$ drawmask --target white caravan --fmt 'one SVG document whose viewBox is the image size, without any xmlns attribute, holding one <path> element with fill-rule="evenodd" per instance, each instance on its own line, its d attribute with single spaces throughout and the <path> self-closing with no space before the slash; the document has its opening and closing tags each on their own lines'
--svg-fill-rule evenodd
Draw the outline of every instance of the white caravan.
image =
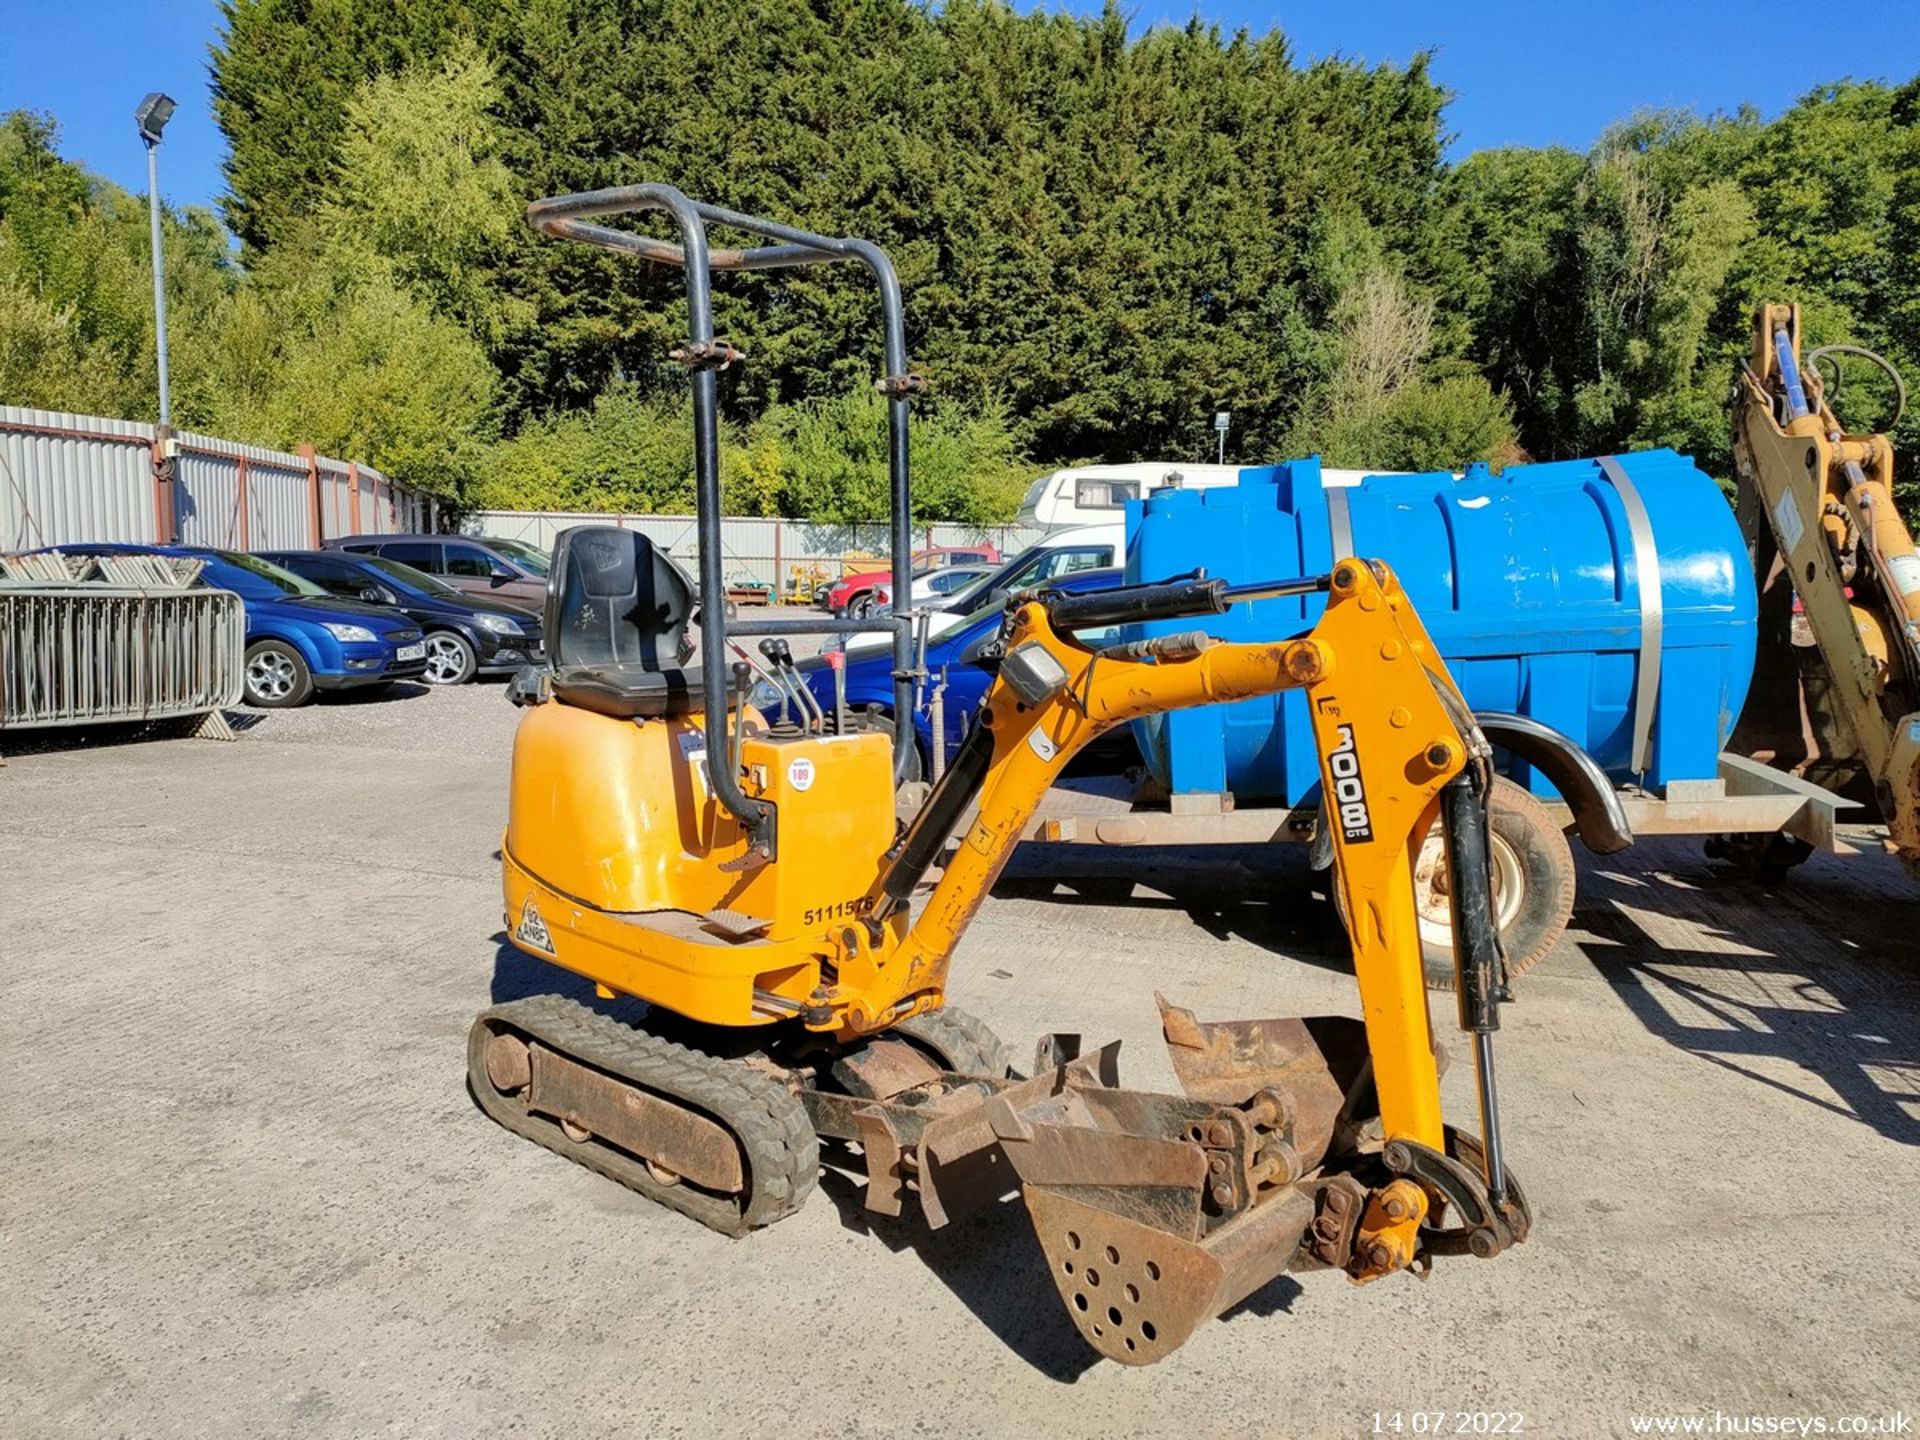
<svg viewBox="0 0 1920 1440">
<path fill-rule="evenodd" d="M 1246 466 L 1165 462 L 1134 462 L 1058 469 L 1039 476 L 1026 493 L 1019 512 L 1018 523 L 1050 530 L 1097 525 L 1124 526 L 1125 503 L 1142 499 L 1159 488 L 1203 489 L 1236 484 Z M 1352 486 L 1376 471 L 1322 468 L 1323 485 Z"/>
</svg>

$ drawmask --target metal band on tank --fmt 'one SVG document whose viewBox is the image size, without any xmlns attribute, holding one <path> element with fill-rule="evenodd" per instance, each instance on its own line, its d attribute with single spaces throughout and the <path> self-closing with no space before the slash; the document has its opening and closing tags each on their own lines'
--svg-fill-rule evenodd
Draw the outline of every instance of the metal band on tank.
<svg viewBox="0 0 1920 1440">
<path fill-rule="evenodd" d="M 1332 551 L 1332 559 L 1335 563 L 1354 557 L 1352 531 L 1347 486 L 1328 486 L 1323 483 L 1323 492 L 1327 503 Z"/>
<path fill-rule="evenodd" d="M 1651 768 L 1651 736 L 1660 681 L 1664 618 L 1658 554 L 1648 513 L 1638 490 L 1617 458 L 1609 456 L 1598 459 L 1601 469 L 1621 499 L 1629 529 L 1638 580 L 1641 623 L 1640 661 L 1635 691 L 1631 767 L 1635 773 L 1644 774 Z"/>
</svg>

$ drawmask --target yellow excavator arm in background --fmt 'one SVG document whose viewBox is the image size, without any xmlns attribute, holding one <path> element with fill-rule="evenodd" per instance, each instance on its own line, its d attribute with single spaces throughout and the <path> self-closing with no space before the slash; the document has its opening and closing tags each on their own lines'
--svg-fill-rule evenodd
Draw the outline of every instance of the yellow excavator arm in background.
<svg viewBox="0 0 1920 1440">
<path fill-rule="evenodd" d="M 1803 369 L 1798 305 L 1762 305 L 1754 317 L 1752 357 L 1736 383 L 1732 406 L 1740 517 L 1755 557 L 1764 623 L 1779 631 L 1761 655 L 1800 659 L 1797 671 L 1760 676 L 1739 743 L 1782 764 L 1817 773 L 1822 783 L 1845 785 L 1856 773 L 1863 778 L 1889 829 L 1889 843 L 1920 876 L 1920 554 L 1893 498 L 1894 450 L 1886 434 L 1849 434 L 1836 414 L 1818 363 L 1825 354 L 1865 356 L 1892 372 L 1887 362 L 1853 346 L 1831 346 L 1811 351 Z M 1815 655 L 1789 643 L 1784 582 L 1798 598 Z"/>
</svg>

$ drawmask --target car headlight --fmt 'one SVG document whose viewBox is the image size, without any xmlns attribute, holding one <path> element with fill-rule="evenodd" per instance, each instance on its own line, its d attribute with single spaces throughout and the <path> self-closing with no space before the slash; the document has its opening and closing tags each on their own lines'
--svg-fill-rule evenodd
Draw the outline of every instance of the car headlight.
<svg viewBox="0 0 1920 1440">
<path fill-rule="evenodd" d="M 376 638 L 375 633 L 365 626 L 343 623 L 323 622 L 323 627 L 338 641 L 345 643 L 364 643 L 373 642 Z"/>
<path fill-rule="evenodd" d="M 497 634 L 518 637 L 523 633 L 522 627 L 514 618 L 495 613 L 481 613 L 476 616 L 480 627 Z"/>
<path fill-rule="evenodd" d="M 748 693 L 748 703 L 763 714 L 778 710 L 782 704 L 784 698 L 781 690 L 770 681 L 760 680 Z"/>
</svg>

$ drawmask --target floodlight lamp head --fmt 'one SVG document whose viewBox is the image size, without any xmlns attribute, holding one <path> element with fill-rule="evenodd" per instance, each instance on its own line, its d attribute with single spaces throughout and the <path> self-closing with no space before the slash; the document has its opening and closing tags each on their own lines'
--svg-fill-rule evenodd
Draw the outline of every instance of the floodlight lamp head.
<svg viewBox="0 0 1920 1440">
<path fill-rule="evenodd" d="M 147 95 L 136 109 L 134 114 L 141 138 L 149 147 L 159 144 L 165 127 L 177 108 L 174 100 L 162 92 L 152 92 Z"/>
</svg>

